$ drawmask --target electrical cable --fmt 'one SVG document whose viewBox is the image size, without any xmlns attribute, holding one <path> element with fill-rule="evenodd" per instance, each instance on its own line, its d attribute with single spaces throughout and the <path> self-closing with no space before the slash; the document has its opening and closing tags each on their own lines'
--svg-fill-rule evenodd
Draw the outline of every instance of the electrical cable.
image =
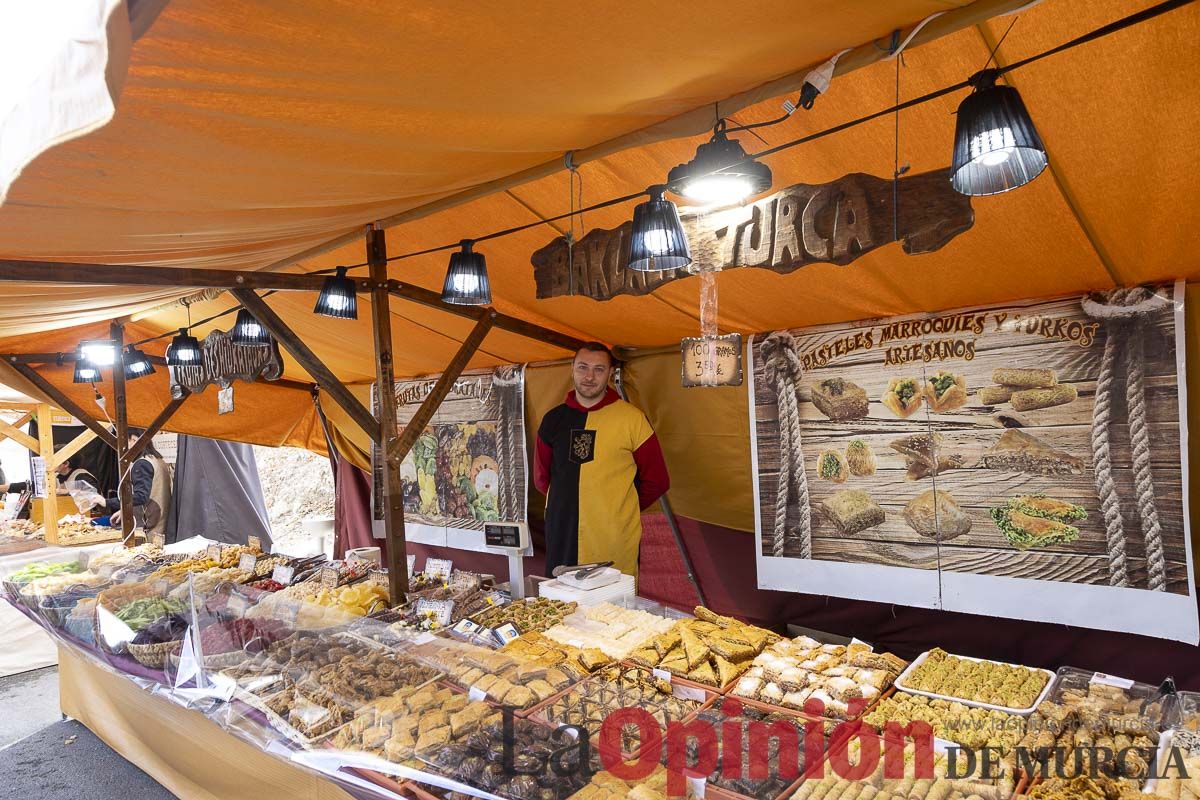
<svg viewBox="0 0 1200 800">
<path fill-rule="evenodd" d="M 707 174 L 714 175 L 832 135 L 903 110 L 924 104 L 972 86 L 972 77 L 876 111 L 748 155 L 743 159 Z M 1072 49 L 1145 22 L 1192 3 L 1197 0 L 1165 0 L 1157 4 L 1114 21 L 1047 50 L 992 70 L 996 75 L 1003 75 L 1064 51 Z M 644 189 L 532 222 L 468 238 L 475 243 L 487 241 L 518 233 L 589 212 L 623 204 L 647 195 L 649 191 Z M 448 244 L 390 256 L 388 262 L 399 261 L 459 249 L 462 239 Z M 355 264 L 322 269 L 304 274 L 316 275 L 331 274 L 343 266 L 348 270 L 369 266 L 367 261 Z M 195 325 L 202 325 L 236 312 L 236 307 L 200 321 Z M 134 343 L 138 346 L 173 335 L 166 333 Z M 756 127 L 762 127 L 767 123 L 754 123 L 730 130 L 744 130 Z M 266 297 L 276 290 L 270 290 L 261 296 Z"/>
</svg>

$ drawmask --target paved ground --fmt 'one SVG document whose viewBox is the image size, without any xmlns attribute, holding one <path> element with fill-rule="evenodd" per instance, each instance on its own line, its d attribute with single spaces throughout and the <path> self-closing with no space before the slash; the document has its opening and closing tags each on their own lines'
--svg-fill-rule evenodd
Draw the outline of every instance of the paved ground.
<svg viewBox="0 0 1200 800">
<path fill-rule="evenodd" d="M 57 667 L 50 667 L 0 679 L 0 749 L 5 747 L 61 719 L 59 704 Z"/>
<path fill-rule="evenodd" d="M 0 783 L 4 796 L 29 800 L 127 800 L 130 796 L 142 800 L 168 800 L 174 796 L 139 769 L 118 755 L 78 722 L 61 720 L 58 702 L 57 668 L 51 668 L 0 679 Z"/>
</svg>

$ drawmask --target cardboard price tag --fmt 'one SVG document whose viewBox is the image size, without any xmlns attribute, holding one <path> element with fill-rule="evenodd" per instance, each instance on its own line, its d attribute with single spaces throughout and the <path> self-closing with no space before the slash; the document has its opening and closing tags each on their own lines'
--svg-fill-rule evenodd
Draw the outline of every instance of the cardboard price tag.
<svg viewBox="0 0 1200 800">
<path fill-rule="evenodd" d="M 389 575 L 388 571 L 383 569 L 370 569 L 368 573 L 367 581 L 372 584 L 387 588 L 390 586 Z"/>
<path fill-rule="evenodd" d="M 221 545 L 217 544 L 211 544 L 206 549 L 206 558 L 213 561 L 220 562 L 222 549 Z"/>
<path fill-rule="evenodd" d="M 320 572 L 319 578 L 320 584 L 323 588 L 332 589 L 336 588 L 339 584 L 341 576 L 338 568 L 334 566 L 329 567 L 323 567 Z"/>
<path fill-rule="evenodd" d="M 506 623 L 494 629 L 494 633 L 500 642 L 502 646 L 514 640 L 520 636 L 520 632 L 513 623 Z"/>
<path fill-rule="evenodd" d="M 652 672 L 655 678 L 670 683 L 672 682 L 672 673 L 667 670 L 658 668 L 653 668 Z"/>
<path fill-rule="evenodd" d="M 411 554 L 407 556 L 407 572 L 409 577 L 411 578 L 414 572 L 416 558 L 415 554 Z"/>
<path fill-rule="evenodd" d="M 239 558 L 238 570 L 247 571 L 253 573 L 258 559 L 257 555 L 250 553 L 243 553 Z"/>
<path fill-rule="evenodd" d="M 285 586 L 290 585 L 293 579 L 295 571 L 294 567 L 287 565 L 278 565 L 273 568 L 271 579 Z"/>
<path fill-rule="evenodd" d="M 161 533 L 151 533 L 149 536 L 149 544 L 153 547 L 160 549 L 165 546 L 165 534 Z"/>
<path fill-rule="evenodd" d="M 470 686 L 468 693 L 469 699 L 472 701 L 486 701 L 487 695 L 485 691 L 475 686 Z"/>
<path fill-rule="evenodd" d="M 706 695 L 704 690 L 698 687 L 689 686 L 675 682 L 672 685 L 672 692 L 674 696 L 681 699 L 702 702 L 706 701 Z"/>
<path fill-rule="evenodd" d="M 460 635 L 469 636 L 475 633 L 479 628 L 478 624 L 468 618 L 464 618 L 452 627 L 452 631 Z"/>
<path fill-rule="evenodd" d="M 433 600 L 422 598 L 417 601 L 415 610 L 418 617 L 429 615 L 439 628 L 449 627 L 452 617 L 454 601 L 448 600 Z"/>
<path fill-rule="evenodd" d="M 448 581 L 453 571 L 453 560 L 428 558 L 426 561 L 424 570 L 425 574 L 434 577 L 438 577 Z"/>
<path fill-rule="evenodd" d="M 248 547 L 257 552 L 262 552 L 261 538 L 258 536 L 248 536 L 247 543 Z"/>
</svg>

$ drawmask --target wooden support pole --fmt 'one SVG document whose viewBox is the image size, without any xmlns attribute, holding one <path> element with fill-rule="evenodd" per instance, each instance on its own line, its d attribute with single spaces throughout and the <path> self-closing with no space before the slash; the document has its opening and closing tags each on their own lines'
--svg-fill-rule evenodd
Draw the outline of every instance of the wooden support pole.
<svg viewBox="0 0 1200 800">
<path fill-rule="evenodd" d="M 406 426 L 403 433 L 390 450 L 391 457 L 398 463 L 404 459 L 431 420 L 434 414 L 448 394 L 471 358 L 493 326 L 493 315 L 486 315 L 476 324 L 430 392 Z"/>
<path fill-rule="evenodd" d="M 407 550 L 400 466 L 401 459 L 393 457 L 393 446 L 397 439 L 397 427 L 389 293 L 387 287 L 386 237 L 383 230 L 368 225 L 366 232 L 366 248 L 370 273 L 372 317 L 376 360 L 376 382 L 379 416 L 377 441 L 381 458 L 383 497 L 374 499 L 383 506 L 388 559 L 390 598 L 394 605 L 404 602 L 408 587 Z"/>
<path fill-rule="evenodd" d="M 53 408 L 48 404 L 38 404 L 38 415 L 39 453 L 45 468 L 45 484 L 46 492 L 42 505 L 44 535 L 46 543 L 54 545 L 59 544 L 58 531 L 58 485 L 56 471 L 50 467 L 54 454 L 53 427 Z"/>
<path fill-rule="evenodd" d="M 142 454 L 153 438 L 161 429 L 174 413 L 184 404 L 191 395 L 190 391 L 181 398 L 173 399 L 145 430 L 135 443 L 128 450 L 126 456 L 130 464 L 137 460 Z"/>
<path fill-rule="evenodd" d="M 23 423 L 22 421 L 15 425 L 0 420 L 0 436 L 4 436 L 11 439 L 31 451 L 35 452 L 39 452 L 39 443 L 30 435 L 19 429 L 18 425 Z"/>
<path fill-rule="evenodd" d="M 96 435 L 93 431 L 85 429 L 70 442 L 55 452 L 50 463 L 46 464 L 48 469 L 56 469 L 89 443 L 95 439 Z"/>
<path fill-rule="evenodd" d="M 323 390 L 332 397 L 373 441 L 379 443 L 380 431 L 378 422 L 350 391 L 320 360 L 269 306 L 251 289 L 234 288 L 231 292 L 300 364 Z"/>
<path fill-rule="evenodd" d="M 115 450 L 117 446 L 116 440 L 106 427 L 92 417 L 80 406 L 68 397 L 35 370 L 25 364 L 13 363 L 12 367 L 32 383 L 43 393 L 52 400 L 62 409 L 93 431 L 98 437 Z M 39 431 L 41 426 L 39 415 Z"/>
<path fill-rule="evenodd" d="M 134 527 L 132 478 L 131 471 L 132 462 L 128 458 L 129 443 L 127 409 L 126 382 L 124 371 L 124 326 L 120 323 L 115 321 L 110 324 L 110 337 L 114 342 L 116 353 L 113 369 L 115 428 L 116 447 L 118 463 L 118 495 L 122 512 L 120 516 L 122 537 L 126 546 L 133 546 L 132 535 Z"/>
</svg>

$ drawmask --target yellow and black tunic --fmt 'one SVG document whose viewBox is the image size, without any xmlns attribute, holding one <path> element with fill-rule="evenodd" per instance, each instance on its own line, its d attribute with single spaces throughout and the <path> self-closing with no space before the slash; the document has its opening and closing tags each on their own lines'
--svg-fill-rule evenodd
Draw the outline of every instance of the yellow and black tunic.
<svg viewBox="0 0 1200 800">
<path fill-rule="evenodd" d="M 641 534 L 640 511 L 654 503 L 669 487 L 669 479 L 659 442 L 645 415 L 609 389 L 602 401 L 587 409 L 577 402 L 574 391 L 568 394 L 566 401 L 546 414 L 539 429 L 535 456 L 534 483 L 547 496 L 546 527 L 546 568 L 548 573 L 556 566 L 611 560 L 623 572 L 636 575 Z"/>
</svg>

